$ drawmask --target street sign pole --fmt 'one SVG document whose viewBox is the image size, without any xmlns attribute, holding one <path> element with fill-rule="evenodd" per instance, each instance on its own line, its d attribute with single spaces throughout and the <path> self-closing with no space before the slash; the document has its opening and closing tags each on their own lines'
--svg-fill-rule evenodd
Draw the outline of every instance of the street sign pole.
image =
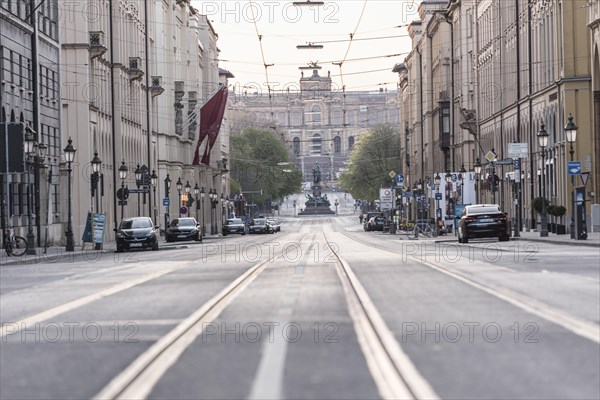
<svg viewBox="0 0 600 400">
<path fill-rule="evenodd" d="M 521 213 L 521 159 L 517 158 L 514 162 L 515 192 L 515 214 L 516 220 L 513 229 L 513 237 L 520 237 L 521 221 L 522 216 Z"/>
</svg>

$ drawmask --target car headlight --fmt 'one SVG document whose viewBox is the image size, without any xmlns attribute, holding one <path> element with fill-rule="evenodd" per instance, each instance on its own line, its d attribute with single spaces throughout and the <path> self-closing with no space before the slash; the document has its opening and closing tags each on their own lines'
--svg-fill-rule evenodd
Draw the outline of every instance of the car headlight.
<svg viewBox="0 0 600 400">
<path fill-rule="evenodd" d="M 117 231 L 116 237 L 119 238 L 124 238 L 124 234 L 120 231 Z"/>
</svg>

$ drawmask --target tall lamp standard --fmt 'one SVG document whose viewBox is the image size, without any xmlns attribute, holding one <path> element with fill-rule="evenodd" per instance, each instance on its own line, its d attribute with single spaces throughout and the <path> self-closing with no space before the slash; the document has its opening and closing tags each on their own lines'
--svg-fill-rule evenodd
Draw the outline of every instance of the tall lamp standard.
<svg viewBox="0 0 600 400">
<path fill-rule="evenodd" d="M 72 144 L 72 139 L 69 137 L 67 146 L 64 149 L 65 161 L 66 159 L 68 170 L 68 217 L 66 237 L 66 248 L 65 250 L 70 252 L 74 251 L 74 243 L 72 227 L 72 205 L 71 196 L 71 163 L 73 162 L 76 150 Z"/>
<path fill-rule="evenodd" d="M 158 180 L 158 176 L 153 168 L 150 178 L 151 184 L 153 188 L 153 193 L 152 204 L 154 205 L 153 210 L 153 220 L 155 224 L 158 224 L 157 217 L 156 196 L 156 188 Z"/>
<path fill-rule="evenodd" d="M 462 163 L 459 171 L 461 179 L 461 193 L 460 197 L 461 203 L 459 204 L 464 204 L 464 182 L 466 175 L 467 171 L 465 168 L 464 163 Z"/>
<path fill-rule="evenodd" d="M 221 233 L 223 228 L 224 223 L 225 209 L 226 205 L 226 201 L 224 196 L 222 192 L 220 197 L 221 211 Z M 217 232 L 219 232 L 218 227 L 217 228 Z"/>
<path fill-rule="evenodd" d="M 541 189 L 542 191 L 542 206 L 541 225 L 540 237 L 548 237 L 547 224 L 546 206 L 545 204 L 546 200 L 545 195 L 545 148 L 547 147 L 549 134 L 545 129 L 544 123 L 542 123 L 540 130 L 537 135 L 539 147 L 541 148 L 542 163 L 541 174 L 542 185 Z"/>
<path fill-rule="evenodd" d="M 124 219 L 124 207 L 127 196 L 125 194 L 125 186 L 124 182 L 126 178 L 128 173 L 128 169 L 126 165 L 124 160 L 122 160 L 122 164 L 119 168 L 119 177 L 121 180 L 121 190 L 122 194 L 121 207 L 121 219 Z"/>
<path fill-rule="evenodd" d="M 476 195 L 476 202 L 479 203 L 479 193 L 480 179 L 480 175 L 482 171 L 482 166 L 481 162 L 479 158 L 477 158 L 475 163 L 474 166 L 474 170 L 476 177 L 477 186 Z"/>
<path fill-rule="evenodd" d="M 439 206 L 439 200 L 438 196 L 441 182 L 441 177 L 438 172 L 434 177 L 434 183 L 436 191 L 436 227 L 434 231 L 436 236 L 440 235 L 439 234 L 438 227 L 438 221 L 441 220 L 442 215 L 441 210 Z"/>
<path fill-rule="evenodd" d="M 204 187 L 201 187 L 200 194 L 202 204 L 202 208 L 201 212 L 202 216 L 202 235 L 204 238 L 205 234 L 205 218 L 204 220 L 205 208 L 204 201 L 206 192 L 205 191 Z"/>
<path fill-rule="evenodd" d="M 138 211 L 137 215 L 141 217 L 141 213 L 140 192 L 139 193 L 140 186 L 141 182 L 142 184 L 143 173 L 139 164 L 138 163 L 135 172 L 136 185 L 138 190 L 137 195 Z"/>
<path fill-rule="evenodd" d="M 94 235 L 94 199 L 98 199 L 98 193 L 99 175 L 102 161 L 99 159 L 97 151 L 95 151 L 93 159 L 91 161 L 92 170 L 91 183 L 91 210 L 90 233 L 91 241 L 93 245 L 96 250 L 102 250 L 102 241 L 96 242 Z"/>
<path fill-rule="evenodd" d="M 35 237 L 33 232 L 32 219 L 33 211 L 32 213 L 31 207 L 33 206 L 31 184 L 31 169 L 33 162 L 33 158 L 37 149 L 37 143 L 34 138 L 31 128 L 27 127 L 24 142 L 24 149 L 26 157 L 27 169 L 27 200 L 29 217 L 28 218 L 28 232 L 26 238 L 26 254 L 36 255 L 35 246 Z"/>
<path fill-rule="evenodd" d="M 167 203 L 167 207 L 165 215 L 165 229 L 169 226 L 170 222 L 170 196 L 171 180 L 169 174 L 167 174 L 167 176 L 164 181 L 165 187 L 165 194 L 167 199 L 168 199 Z"/>
<path fill-rule="evenodd" d="M 209 195 L 211 203 L 211 234 L 215 235 L 214 216 L 217 201 L 216 198 L 217 197 L 216 190 L 210 188 Z"/>
<path fill-rule="evenodd" d="M 450 172 L 450 170 L 446 170 L 445 174 L 444 179 L 446 183 L 446 206 L 448 210 L 449 203 L 449 199 L 451 199 L 452 187 L 452 175 Z"/>
<path fill-rule="evenodd" d="M 190 198 L 191 186 L 189 182 L 190 181 L 187 181 L 185 187 L 184 187 L 186 195 L 187 203 L 188 215 L 192 214 L 191 213 L 189 208 L 190 202 Z"/>
<path fill-rule="evenodd" d="M 200 188 L 199 188 L 197 183 L 196 183 L 194 188 L 193 189 L 196 205 L 196 210 L 195 214 L 196 218 L 196 221 L 198 221 L 198 215 L 199 205 L 198 196 L 200 192 Z M 202 233 L 201 234 L 202 236 Z"/>
<path fill-rule="evenodd" d="M 183 185 L 181 180 L 179 176 L 177 183 L 176 181 L 176 186 L 178 193 L 178 205 L 179 209 L 178 214 L 180 218 L 181 216 L 181 193 L 183 186 Z"/>
<path fill-rule="evenodd" d="M 573 144 L 576 140 L 577 131 L 577 127 L 573 121 L 572 113 L 569 113 L 568 122 L 564 129 L 565 129 L 566 139 L 570 146 L 569 152 L 570 156 L 570 161 L 573 161 L 574 157 L 574 151 Z M 576 239 L 576 206 L 574 190 L 575 190 L 575 175 L 571 175 L 571 182 L 572 186 L 571 189 L 572 211 L 570 227 L 570 235 L 571 239 Z"/>
</svg>

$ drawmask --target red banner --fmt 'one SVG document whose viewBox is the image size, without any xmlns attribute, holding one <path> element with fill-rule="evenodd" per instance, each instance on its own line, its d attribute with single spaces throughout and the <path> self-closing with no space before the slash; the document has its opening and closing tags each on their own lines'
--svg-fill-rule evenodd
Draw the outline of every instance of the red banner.
<svg viewBox="0 0 600 400">
<path fill-rule="evenodd" d="M 228 91 L 226 86 L 222 86 L 201 108 L 200 115 L 200 122 L 199 137 L 192 165 L 197 165 L 204 164 L 208 165 L 210 161 L 210 152 L 215 143 L 219 133 L 222 122 L 227 100 Z M 206 142 L 202 156 L 200 159 L 200 150 L 201 146 L 206 139 Z"/>
</svg>

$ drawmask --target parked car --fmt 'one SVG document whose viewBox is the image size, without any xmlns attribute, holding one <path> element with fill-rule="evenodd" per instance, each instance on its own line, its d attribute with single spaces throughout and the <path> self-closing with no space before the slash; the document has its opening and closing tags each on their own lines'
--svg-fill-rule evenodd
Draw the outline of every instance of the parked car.
<svg viewBox="0 0 600 400">
<path fill-rule="evenodd" d="M 501 241 L 508 241 L 510 237 L 509 234 L 506 214 L 502 212 L 499 206 L 495 204 L 478 204 L 464 207 L 458 227 L 458 243 L 468 243 L 469 239 L 496 237 Z"/>
<path fill-rule="evenodd" d="M 120 223 L 116 235 L 116 251 L 121 252 L 125 250 L 144 249 L 150 248 L 155 251 L 159 249 L 158 245 L 159 227 L 154 225 L 151 218 L 147 217 L 124 218 Z"/>
<path fill-rule="evenodd" d="M 279 221 L 275 220 L 269 220 L 271 219 L 267 220 L 270 226 L 273 228 L 274 232 L 280 232 L 281 229 L 281 225 Z"/>
<path fill-rule="evenodd" d="M 370 231 L 371 227 L 370 222 L 373 217 L 383 217 L 383 213 L 381 212 L 366 212 L 364 216 L 364 220 L 363 229 L 366 231 Z"/>
<path fill-rule="evenodd" d="M 274 233 L 274 229 L 272 228 L 268 222 L 268 220 L 260 218 L 256 218 L 258 219 L 253 219 L 250 225 L 249 230 L 250 233 Z"/>
<path fill-rule="evenodd" d="M 185 218 L 179 218 L 173 219 L 167 228 L 165 234 L 166 242 L 183 241 L 191 240 L 202 241 L 201 225 L 193 218 L 187 217 Z"/>
<path fill-rule="evenodd" d="M 375 216 L 370 218 L 367 222 L 367 226 L 366 231 L 384 231 L 385 219 L 383 216 Z"/>
<path fill-rule="evenodd" d="M 244 235 L 249 231 L 247 224 L 243 220 L 239 218 L 233 218 L 231 219 L 227 219 L 223 227 L 223 236 L 230 234 L 238 233 Z"/>
</svg>

